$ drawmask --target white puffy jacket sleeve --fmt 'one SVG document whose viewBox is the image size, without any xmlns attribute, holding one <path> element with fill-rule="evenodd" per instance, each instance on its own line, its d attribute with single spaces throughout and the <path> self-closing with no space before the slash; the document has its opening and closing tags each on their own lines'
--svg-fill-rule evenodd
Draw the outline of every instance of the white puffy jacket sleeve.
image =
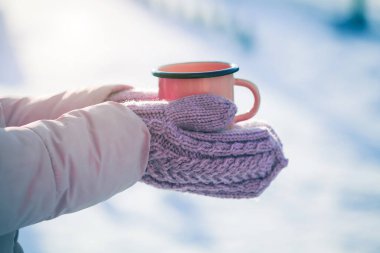
<svg viewBox="0 0 380 253">
<path fill-rule="evenodd" d="M 5 111 L 11 110 L 0 105 L 0 163 L 0 236 L 25 226 L 56 217 L 62 214 L 77 211 L 100 202 L 129 187 L 141 178 L 145 170 L 148 159 L 150 136 L 147 128 L 140 118 L 124 105 L 112 102 L 106 102 L 79 109 L 73 110 L 55 119 L 49 120 L 38 120 L 24 125 L 6 127 L 5 122 L 10 122 Z M 12 110 L 21 110 L 14 107 Z"/>
</svg>

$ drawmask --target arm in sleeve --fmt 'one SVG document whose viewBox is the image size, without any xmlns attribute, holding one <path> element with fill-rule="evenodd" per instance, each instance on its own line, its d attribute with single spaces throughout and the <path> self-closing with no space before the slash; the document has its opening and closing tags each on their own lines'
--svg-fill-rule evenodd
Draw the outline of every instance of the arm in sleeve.
<svg viewBox="0 0 380 253">
<path fill-rule="evenodd" d="M 78 109 L 104 102 L 110 95 L 118 92 L 119 91 L 131 89 L 133 87 L 126 85 L 107 85 L 103 86 L 89 88 L 79 89 L 75 91 L 67 91 L 51 96 L 37 98 L 27 97 L 4 97 L 0 98 L 0 102 L 3 106 L 4 116 L 6 126 L 21 126 L 37 120 L 46 119 L 55 119 L 65 113 L 75 109 Z"/>
<path fill-rule="evenodd" d="M 0 129 L 0 235 L 13 231 L 19 228 L 64 214 L 77 211 L 105 200 L 131 186 L 143 176 L 148 160 L 150 135 L 146 126 L 140 118 L 124 105 L 112 102 L 107 102 L 66 113 L 56 120 L 43 120 L 19 127 L 9 127 Z"/>
</svg>

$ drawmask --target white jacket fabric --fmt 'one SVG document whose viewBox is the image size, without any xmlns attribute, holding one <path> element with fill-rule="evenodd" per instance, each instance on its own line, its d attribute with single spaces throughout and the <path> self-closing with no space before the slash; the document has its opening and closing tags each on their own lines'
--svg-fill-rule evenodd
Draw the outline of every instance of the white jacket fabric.
<svg viewBox="0 0 380 253">
<path fill-rule="evenodd" d="M 74 212 L 98 203 L 107 199 L 131 186 L 141 178 L 147 165 L 149 151 L 150 135 L 146 126 L 140 118 L 124 105 L 113 102 L 103 102 L 111 93 L 129 87 L 120 86 L 106 86 L 72 92 L 65 92 L 49 97 L 36 99 L 28 98 L 0 98 L 0 236 L 14 231 L 20 228 L 67 213 Z"/>
</svg>

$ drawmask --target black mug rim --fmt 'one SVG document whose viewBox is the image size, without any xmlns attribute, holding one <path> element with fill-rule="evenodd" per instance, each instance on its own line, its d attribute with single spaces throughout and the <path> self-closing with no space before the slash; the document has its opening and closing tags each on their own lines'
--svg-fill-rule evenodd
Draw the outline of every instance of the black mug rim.
<svg viewBox="0 0 380 253">
<path fill-rule="evenodd" d="M 183 79 L 202 78 L 209 78 L 227 75 L 232 74 L 238 71 L 239 69 L 238 65 L 234 63 L 231 63 L 219 61 L 195 61 L 193 62 L 182 62 L 163 65 L 157 68 L 152 70 L 152 72 L 153 76 L 161 78 Z M 228 65 L 228 68 L 221 69 L 219 70 L 199 72 L 172 72 L 159 70 L 162 68 L 175 65 L 184 64 L 195 64 L 197 63 L 217 63 L 224 64 Z"/>
</svg>

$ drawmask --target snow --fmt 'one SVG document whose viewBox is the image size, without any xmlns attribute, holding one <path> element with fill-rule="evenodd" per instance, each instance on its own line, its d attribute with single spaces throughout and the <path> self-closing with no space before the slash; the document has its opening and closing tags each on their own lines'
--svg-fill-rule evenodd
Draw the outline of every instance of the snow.
<svg viewBox="0 0 380 253">
<path fill-rule="evenodd" d="M 235 62 L 241 67 L 236 76 L 257 82 L 262 95 L 262 105 L 257 118 L 266 121 L 272 125 L 282 140 L 289 165 L 258 199 L 242 200 L 226 200 L 160 190 L 140 183 L 105 202 L 85 210 L 25 228 L 20 231 L 20 240 L 26 252 L 214 252 L 378 252 L 380 248 L 379 236 L 380 214 L 380 103 L 380 41 L 376 34 L 341 31 L 334 24 L 333 12 L 323 12 L 331 6 L 327 0 L 318 8 L 317 0 L 306 8 L 301 1 L 236 1 L 211 1 L 117 0 L 20 1 L 2 0 L 0 6 L 0 90 L 3 95 L 41 95 L 78 87 L 112 83 L 127 83 L 143 88 L 156 88 L 157 79 L 150 75 L 151 69 L 162 64 L 185 61 L 216 60 Z M 248 110 L 252 101 L 243 89 L 237 89 L 236 101 L 241 112 Z"/>
</svg>

